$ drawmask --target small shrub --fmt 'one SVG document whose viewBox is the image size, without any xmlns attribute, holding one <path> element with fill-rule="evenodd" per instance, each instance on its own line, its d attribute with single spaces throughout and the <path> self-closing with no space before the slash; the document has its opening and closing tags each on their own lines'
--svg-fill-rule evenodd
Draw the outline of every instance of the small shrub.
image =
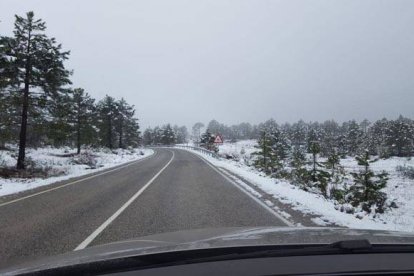
<svg viewBox="0 0 414 276">
<path fill-rule="evenodd" d="M 401 166 L 401 165 L 396 167 L 396 171 L 399 172 L 397 173 L 403 177 L 411 179 L 414 179 L 414 167 L 412 166 L 405 166 L 407 165 Z"/>
<path fill-rule="evenodd" d="M 97 164 L 96 158 L 95 157 L 91 152 L 87 151 L 85 151 L 77 156 L 73 157 L 72 162 L 74 164 L 79 164 L 77 165 L 83 164 L 81 165 L 86 165 L 93 169 L 96 168 Z"/>
<path fill-rule="evenodd" d="M 352 205 L 348 204 L 345 204 L 341 205 L 341 206 L 339 210 L 342 212 L 349 214 L 353 214 L 355 213 L 355 209 Z"/>
<path fill-rule="evenodd" d="M 36 168 L 36 164 L 34 160 L 30 157 L 26 157 L 24 162 L 26 170 L 34 170 Z"/>
<path fill-rule="evenodd" d="M 344 191 L 336 188 L 332 188 L 330 191 L 330 193 L 331 197 L 339 202 L 344 202 L 345 196 L 345 191 Z"/>
<path fill-rule="evenodd" d="M 311 181 L 311 177 L 310 173 L 306 168 L 302 167 L 298 168 L 293 168 L 290 174 L 290 179 L 297 185 L 302 189 L 306 191 L 309 189 Z"/>
</svg>

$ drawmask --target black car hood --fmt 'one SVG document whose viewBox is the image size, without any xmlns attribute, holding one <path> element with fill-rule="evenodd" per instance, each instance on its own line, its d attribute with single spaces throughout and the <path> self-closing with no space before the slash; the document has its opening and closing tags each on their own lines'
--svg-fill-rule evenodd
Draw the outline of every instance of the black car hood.
<svg viewBox="0 0 414 276">
<path fill-rule="evenodd" d="M 340 228 L 316 228 L 264 227 L 257 227 L 253 228 L 221 228 L 192 230 L 166 233 L 147 236 L 136 239 L 118 242 L 90 247 L 82 250 L 69 252 L 64 254 L 37 260 L 12 267 L 6 270 L 0 271 L 0 274 L 12 275 L 37 271 L 64 266 L 101 261 L 125 257 L 188 250 L 228 247 L 267 245 L 310 244 L 327 244 L 343 240 L 366 239 L 373 244 L 414 244 L 414 233 L 374 230 L 359 230 Z"/>
</svg>

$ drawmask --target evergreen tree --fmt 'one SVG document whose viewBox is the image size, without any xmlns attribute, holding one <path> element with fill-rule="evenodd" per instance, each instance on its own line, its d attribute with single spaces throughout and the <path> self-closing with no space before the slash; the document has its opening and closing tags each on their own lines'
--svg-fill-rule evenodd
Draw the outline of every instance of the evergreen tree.
<svg viewBox="0 0 414 276">
<path fill-rule="evenodd" d="M 340 157 L 335 149 L 333 149 L 327 159 L 326 163 L 327 169 L 328 167 L 331 171 L 331 175 L 333 176 L 340 165 Z"/>
<path fill-rule="evenodd" d="M 153 145 L 154 143 L 154 133 L 152 129 L 150 128 L 148 128 L 144 131 L 143 136 L 143 144 L 146 145 Z"/>
<path fill-rule="evenodd" d="M 306 124 L 303 120 L 301 120 L 296 123 L 292 125 L 291 130 L 290 137 L 293 146 L 298 147 L 304 146 L 306 143 L 307 130 L 308 126 Z"/>
<path fill-rule="evenodd" d="M 19 151 L 17 163 L 17 169 L 24 169 L 28 119 L 30 115 L 29 110 L 31 106 L 36 106 L 36 100 L 47 102 L 54 100 L 60 92 L 60 88 L 65 85 L 70 83 L 69 77 L 70 72 L 65 69 L 63 62 L 67 59 L 69 52 L 62 52 L 60 44 L 56 44 L 55 38 L 49 38 L 44 34 L 46 27 L 45 22 L 39 19 L 35 20 L 33 12 L 27 12 L 26 17 L 16 16 L 14 27 L 14 37 L 1 37 L 0 42 L 1 55 L 0 59 L 6 70 L 0 70 L 0 82 L 2 87 L 9 87 L 11 91 L 19 96 L 21 105 L 21 121 L 19 139 Z M 32 92 L 36 89 L 36 95 Z"/>
<path fill-rule="evenodd" d="M 77 88 L 73 90 L 71 121 L 73 120 L 76 139 L 77 154 L 80 154 L 82 143 L 93 143 L 94 138 L 96 138 L 95 129 L 92 127 L 93 123 L 93 115 L 95 111 L 94 99 L 89 96 L 82 88 Z"/>
<path fill-rule="evenodd" d="M 275 143 L 276 142 L 273 135 L 273 129 L 263 129 L 262 134 L 260 138 L 256 147 L 259 150 L 253 153 L 256 157 L 254 164 L 255 167 L 269 175 L 273 175 L 279 171 L 283 166 L 280 158 L 277 151 L 277 147 Z"/>
<path fill-rule="evenodd" d="M 163 142 L 161 141 L 163 134 L 163 129 L 159 128 L 161 127 L 156 126 L 153 131 L 153 137 L 155 146 L 156 145 L 159 145 Z"/>
<path fill-rule="evenodd" d="M 338 189 L 338 184 L 342 183 L 345 177 L 345 173 L 344 169 L 340 164 L 340 157 L 336 149 L 333 149 L 329 155 L 325 164 L 326 168 L 331 171 L 330 172 L 330 181 L 333 185 L 329 190 L 329 196 L 334 198 L 337 200 L 343 201 L 344 193 L 343 189 Z"/>
<path fill-rule="evenodd" d="M 356 121 L 352 120 L 347 123 L 347 132 L 346 136 L 347 150 L 349 155 L 353 156 L 358 153 L 359 147 L 361 145 L 363 133 L 359 125 Z"/>
<path fill-rule="evenodd" d="M 142 141 L 141 136 L 140 128 L 139 126 L 138 119 L 134 117 L 129 117 L 124 124 L 124 131 L 123 140 L 122 144 L 127 147 L 136 147 L 140 145 Z"/>
<path fill-rule="evenodd" d="M 206 149 L 211 151 L 218 152 L 218 148 L 217 147 L 214 143 L 215 139 L 215 135 L 211 133 L 209 129 L 207 129 L 206 132 L 201 135 L 200 144 L 200 146 L 206 148 Z"/>
<path fill-rule="evenodd" d="M 19 121 L 18 123 L 19 114 L 18 103 L 18 99 L 12 96 L 9 92 L 4 89 L 0 89 L 0 149 L 4 149 L 7 142 L 15 143 L 18 132 L 18 127 Z"/>
<path fill-rule="evenodd" d="M 370 169 L 370 164 L 377 160 L 370 160 L 370 156 L 368 151 L 365 151 L 364 153 L 356 157 L 358 165 L 362 166 L 362 170 L 357 173 L 351 173 L 354 179 L 354 185 L 350 189 L 349 199 L 354 207 L 359 206 L 357 205 L 362 204 L 363 211 L 371 212 L 371 207 L 375 205 L 375 211 L 381 213 L 384 211 L 384 206 L 386 199 L 386 194 L 380 190 L 385 188 L 387 183 L 388 178 L 388 174 L 384 172 L 376 174 Z"/>
<path fill-rule="evenodd" d="M 332 120 L 328 120 L 330 121 L 325 121 L 321 126 L 321 130 L 322 134 L 320 142 L 321 142 L 321 155 L 326 157 L 332 154 L 334 149 L 337 145 L 337 143 L 339 135 L 339 128 L 338 124 L 334 121 Z"/>
<path fill-rule="evenodd" d="M 389 157 L 391 154 L 391 150 L 387 143 L 390 141 L 388 136 L 389 132 L 389 128 L 390 122 L 385 118 L 375 122 L 368 130 L 368 141 L 364 148 L 369 149 L 371 154 L 378 155 L 383 158 Z"/>
<path fill-rule="evenodd" d="M 330 174 L 323 169 L 324 168 L 322 164 L 318 162 L 317 158 L 319 153 L 320 153 L 320 146 L 318 142 L 315 141 L 310 143 L 310 151 L 312 154 L 312 169 L 310 173 L 310 176 L 313 183 L 316 184 L 324 196 L 327 197 L 328 195 L 327 191 L 328 183 L 330 179 Z"/>
<path fill-rule="evenodd" d="M 277 157 L 277 159 L 281 161 L 285 160 L 288 155 L 290 154 L 291 148 L 291 144 L 285 133 L 277 127 L 273 128 L 270 133 L 269 133 L 272 140 L 272 150 L 273 154 Z"/>
<path fill-rule="evenodd" d="M 312 166 L 311 177 L 313 182 L 316 182 L 317 180 L 317 169 L 320 164 L 317 161 L 317 157 L 320 152 L 320 146 L 318 142 L 316 141 L 312 141 L 314 142 L 310 142 L 309 150 L 312 155 Z"/>
<path fill-rule="evenodd" d="M 294 183 L 298 183 L 305 190 L 310 180 L 310 174 L 306 167 L 307 162 L 306 157 L 306 151 L 301 147 L 299 146 L 294 148 L 292 152 L 290 165 L 292 166 L 291 177 L 294 182 Z"/>
<path fill-rule="evenodd" d="M 138 142 L 139 132 L 139 127 L 137 121 L 134 117 L 135 112 L 134 107 L 130 105 L 122 98 L 116 102 L 116 110 L 114 118 L 114 128 L 117 133 L 118 143 L 118 148 L 125 148 L 125 146 L 136 146 Z"/>
<path fill-rule="evenodd" d="M 7 45 L 12 42 L 10 37 L 0 37 L 0 149 L 5 148 L 5 143 L 10 142 L 15 143 L 18 133 L 18 129 L 17 127 L 19 123 L 18 116 L 19 118 L 19 107 L 20 105 L 18 96 L 13 86 L 17 86 L 17 83 L 12 83 L 16 75 L 16 67 L 12 65 L 12 59 L 14 58 L 7 54 L 8 50 Z"/>
<path fill-rule="evenodd" d="M 117 105 L 115 100 L 113 97 L 106 95 L 97 105 L 98 114 L 99 118 L 99 132 L 103 145 L 111 149 L 115 148 L 114 147 L 115 132 L 114 127 L 114 121 L 117 110 Z"/>
<path fill-rule="evenodd" d="M 49 104 L 49 114 L 39 114 L 39 118 L 48 118 L 44 124 L 48 126 L 46 133 L 47 138 L 48 136 L 48 143 L 50 143 L 54 146 L 59 147 L 70 144 L 72 140 L 72 133 L 75 123 L 71 115 L 73 111 L 73 106 L 72 95 L 73 91 L 66 91 L 68 92 L 58 96 L 58 101 Z"/>
<path fill-rule="evenodd" d="M 400 157 L 406 156 L 410 156 L 413 152 L 413 139 L 414 135 L 412 122 L 408 119 L 403 117 L 400 115 L 398 119 L 394 121 L 390 121 L 387 133 L 387 143 L 393 155 Z"/>
<path fill-rule="evenodd" d="M 360 123 L 360 127 L 364 134 L 367 134 L 368 132 L 369 126 L 372 124 L 366 119 L 365 119 Z"/>
<path fill-rule="evenodd" d="M 163 129 L 161 141 L 163 143 L 161 144 L 168 145 L 174 144 L 176 139 L 173 129 L 172 129 L 170 124 L 167 124 Z"/>
<path fill-rule="evenodd" d="M 318 143 L 318 145 L 319 145 L 320 137 L 319 132 L 318 134 L 317 128 L 316 130 L 314 125 L 309 131 L 307 137 L 307 149 L 310 154 L 312 151 L 311 147 L 312 147 L 314 143 Z M 319 151 L 320 151 L 320 147 L 319 147 Z"/>
</svg>

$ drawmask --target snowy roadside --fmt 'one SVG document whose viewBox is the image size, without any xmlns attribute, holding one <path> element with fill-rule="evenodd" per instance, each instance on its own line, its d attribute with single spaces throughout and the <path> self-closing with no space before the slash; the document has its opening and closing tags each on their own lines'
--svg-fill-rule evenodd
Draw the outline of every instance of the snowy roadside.
<svg viewBox="0 0 414 276">
<path fill-rule="evenodd" d="M 375 229 L 405 231 L 414 232 L 414 182 L 400 178 L 395 172 L 391 172 L 387 189 L 387 193 L 390 198 L 397 200 L 398 208 L 389 210 L 385 213 L 374 217 L 366 215 L 361 218 L 357 218 L 354 214 L 350 214 L 337 210 L 335 203 L 331 200 L 329 200 L 320 195 L 302 190 L 287 181 L 268 177 L 262 174 L 256 170 L 244 164 L 242 159 L 240 162 L 232 160 L 221 159 L 219 160 L 190 149 L 186 149 L 203 157 L 214 165 L 235 174 L 248 181 L 261 192 L 267 193 L 279 201 L 290 206 L 295 210 L 308 215 L 317 216 L 312 221 L 316 224 L 323 226 L 331 224 L 352 228 L 367 229 Z M 414 162 L 410 160 L 393 158 L 388 160 L 380 161 L 373 166 L 374 170 L 384 169 L 395 170 L 396 165 L 401 165 Z M 232 151 L 231 147 L 237 147 L 240 152 L 241 147 L 247 155 L 252 150 L 251 143 L 244 141 L 245 145 L 224 145 L 223 149 L 220 148 L 220 153 L 228 152 Z M 349 159 L 345 159 L 343 165 L 350 170 L 358 169 L 355 161 Z"/>
<path fill-rule="evenodd" d="M 77 151 L 76 150 L 67 148 L 54 148 L 48 147 L 37 149 L 28 149 L 26 155 L 30 161 L 35 163 L 39 167 L 47 168 L 57 176 L 53 176 L 46 178 L 0 178 L 0 196 L 10 195 L 16 193 L 76 177 L 81 176 L 111 168 L 125 163 L 138 160 L 152 155 L 154 151 L 150 149 L 119 149 L 111 151 L 106 149 L 92 150 L 88 150 L 84 156 L 93 161 L 93 166 L 88 165 L 84 162 L 80 162 L 79 157 L 75 156 L 65 156 L 65 153 Z M 13 166 L 16 161 L 13 151 L 0 151 L 0 166 Z"/>
</svg>

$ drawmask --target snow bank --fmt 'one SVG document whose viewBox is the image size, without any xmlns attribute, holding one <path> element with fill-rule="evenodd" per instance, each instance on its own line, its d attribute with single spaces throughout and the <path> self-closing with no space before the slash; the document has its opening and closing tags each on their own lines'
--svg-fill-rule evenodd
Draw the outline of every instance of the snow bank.
<svg viewBox="0 0 414 276">
<path fill-rule="evenodd" d="M 19 178 L 12 178 L 8 179 L 0 178 L 0 196 L 7 195 L 31 189 L 56 182 L 88 174 L 110 168 L 124 163 L 141 159 L 153 154 L 153 150 L 149 149 L 135 149 L 129 150 L 123 149 L 119 149 L 111 151 L 106 149 L 94 150 L 87 151 L 89 155 L 93 156 L 96 168 L 92 168 L 86 164 L 74 164 L 74 157 L 67 156 L 63 158 L 63 155 L 72 152 L 76 152 L 76 150 L 68 148 L 49 148 L 29 149 L 26 152 L 26 157 L 34 162 L 38 166 L 43 168 L 48 167 L 55 173 L 64 175 L 44 179 L 40 178 L 23 179 Z M 16 162 L 15 151 L 0 151 L 0 166 L 14 166 Z"/>
<path fill-rule="evenodd" d="M 305 213 L 318 216 L 320 219 L 313 220 L 315 223 L 323 226 L 328 222 L 347 227 L 365 229 L 375 229 L 405 231 L 414 231 L 414 180 L 401 178 L 395 169 L 397 165 L 405 165 L 414 166 L 414 160 L 403 158 L 392 158 L 385 160 L 379 160 L 371 165 L 374 171 L 379 171 L 386 170 L 389 174 L 389 181 L 385 190 L 390 200 L 394 200 L 397 204 L 399 208 L 388 210 L 383 214 L 377 214 L 376 217 L 365 215 L 360 219 L 353 214 L 348 214 L 335 209 L 335 204 L 333 200 L 329 200 L 320 195 L 304 191 L 286 181 L 268 177 L 251 167 L 247 166 L 244 159 L 235 160 L 217 159 L 203 155 L 203 157 L 218 167 L 226 169 L 249 181 L 259 189 L 271 195 L 281 202 L 292 205 L 294 209 Z M 251 141 L 243 141 L 231 144 L 224 144 L 219 147 L 219 154 L 237 154 L 246 157 L 255 151 L 254 146 L 257 142 Z M 341 163 L 347 171 L 357 171 L 359 168 L 354 158 L 341 159 Z M 190 150 L 196 154 L 202 155 L 201 153 Z"/>
</svg>

